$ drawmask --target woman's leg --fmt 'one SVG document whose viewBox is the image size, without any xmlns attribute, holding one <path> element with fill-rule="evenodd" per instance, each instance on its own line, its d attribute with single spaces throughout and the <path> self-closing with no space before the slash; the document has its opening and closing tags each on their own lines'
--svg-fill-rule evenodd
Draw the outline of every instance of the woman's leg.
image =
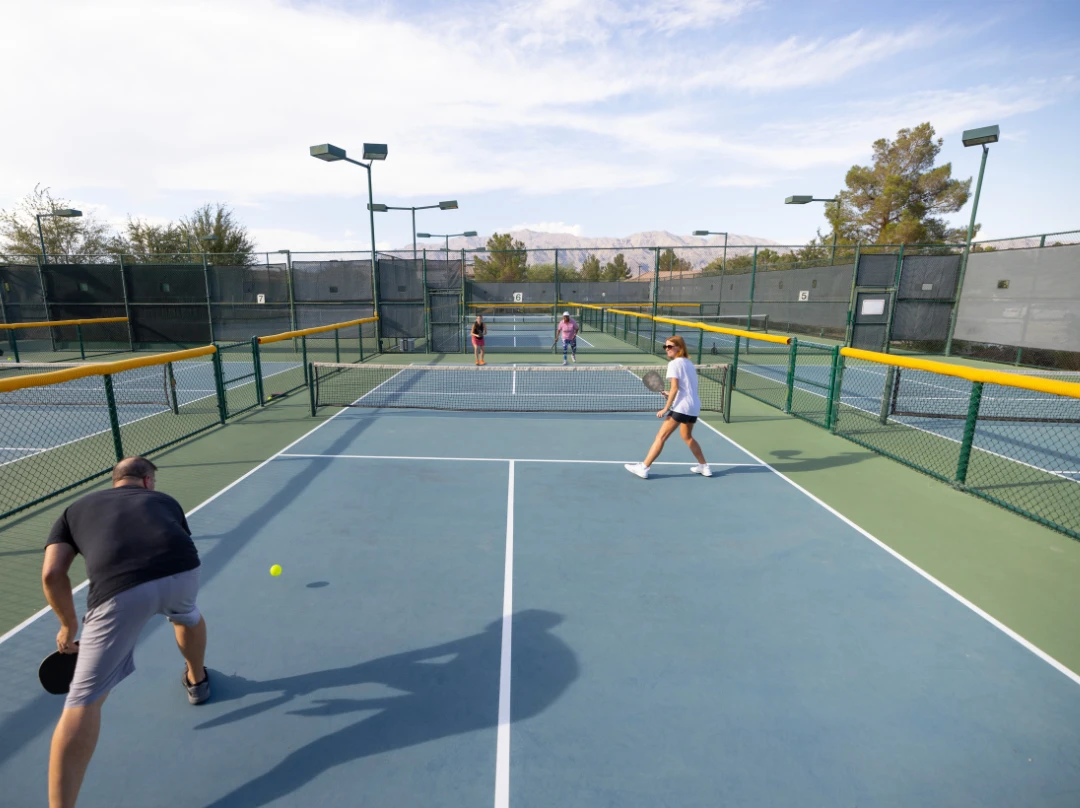
<svg viewBox="0 0 1080 808">
<path fill-rule="evenodd" d="M 644 466 L 649 467 L 661 453 L 666 441 L 679 425 L 673 418 L 665 418 L 644 461 Z"/>
<path fill-rule="evenodd" d="M 485 363 L 485 345 L 481 344 L 479 348 L 479 364 L 484 365 Z"/>
<path fill-rule="evenodd" d="M 480 346 L 474 339 L 473 343 L 474 347 L 474 356 L 475 364 L 480 364 Z"/>
<path fill-rule="evenodd" d="M 694 424 L 687 424 L 685 423 L 680 425 L 680 432 L 683 439 L 700 465 L 708 465 L 700 446 L 692 434 Z"/>
</svg>

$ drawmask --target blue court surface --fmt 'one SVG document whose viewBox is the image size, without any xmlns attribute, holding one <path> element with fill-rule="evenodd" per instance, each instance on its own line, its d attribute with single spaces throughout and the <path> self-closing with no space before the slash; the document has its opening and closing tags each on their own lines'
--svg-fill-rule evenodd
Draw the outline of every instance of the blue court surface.
<svg viewBox="0 0 1080 808">
<path fill-rule="evenodd" d="M 1006 458 L 1080 483 L 1080 460 L 1070 448 L 1080 446 L 1080 407 L 1076 401 L 1021 389 L 987 385 L 979 413 L 998 416 L 1001 420 L 978 420 L 973 445 L 976 450 Z M 966 413 L 971 384 L 963 379 L 915 372 L 911 385 L 902 388 L 908 404 L 951 417 L 890 414 L 889 420 L 958 443 L 963 439 L 965 420 L 957 415 Z M 885 368 L 849 364 L 842 374 L 841 404 L 875 415 L 879 415 L 886 374 Z M 829 385 L 830 367 L 823 365 L 798 367 L 795 385 L 797 389 L 825 399 Z M 740 358 L 738 373 L 753 375 L 782 385 L 786 383 L 787 365 L 759 363 L 750 355 Z M 1024 415 L 1070 419 L 1056 424 L 1021 420 Z M 1016 415 L 1018 420 L 1009 420 L 1009 415 Z"/>
<path fill-rule="evenodd" d="M 209 625 L 213 699 L 191 708 L 180 685 L 182 663 L 165 619 L 152 621 L 136 652 L 137 672 L 112 693 L 79 805 L 88 808 L 175 806 L 755 806 L 1069 806 L 1080 804 L 1080 679 L 998 625 L 703 423 L 696 432 L 717 473 L 711 480 L 691 474 L 689 450 L 674 437 L 648 481 L 627 474 L 620 463 L 641 459 L 659 424 L 649 413 L 604 415 L 345 410 L 194 511 L 189 517 L 203 561 L 200 605 Z M 56 619 L 46 613 L 0 643 L 0 776 L 5 807 L 43 805 L 49 741 L 62 701 L 39 691 L 37 662 L 54 647 Z"/>
</svg>

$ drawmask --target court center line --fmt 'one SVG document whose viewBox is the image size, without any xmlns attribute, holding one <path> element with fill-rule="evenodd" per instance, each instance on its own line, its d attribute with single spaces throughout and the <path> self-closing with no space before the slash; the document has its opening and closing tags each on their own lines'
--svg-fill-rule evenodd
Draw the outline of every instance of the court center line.
<svg viewBox="0 0 1080 808">
<path fill-rule="evenodd" d="M 557 459 L 533 458 L 500 458 L 437 456 L 405 456 L 383 455 L 341 454 L 314 454 L 281 452 L 278 457 L 287 458 L 354 459 L 381 460 L 409 460 L 471 462 L 525 463 L 607 464 L 622 464 L 635 461 L 621 460 Z M 765 464 L 759 463 L 716 463 L 711 462 L 709 466 L 722 467 L 757 467 Z M 674 466 L 691 465 L 689 461 L 656 461 L 652 465 L 670 465 Z"/>
<path fill-rule="evenodd" d="M 513 592 L 515 462 L 511 460 L 509 464 L 503 595 L 501 647 L 499 688 L 494 808 L 509 808 L 509 782 L 511 714 L 510 710 Z"/>
<path fill-rule="evenodd" d="M 726 441 L 746 454 L 774 473 L 797 490 L 841 520 L 935 586 L 1015 641 L 1080 686 L 1080 674 L 1073 671 L 1000 621 L 886 544 L 837 510 L 748 450 L 707 422 L 701 422 Z"/>
</svg>

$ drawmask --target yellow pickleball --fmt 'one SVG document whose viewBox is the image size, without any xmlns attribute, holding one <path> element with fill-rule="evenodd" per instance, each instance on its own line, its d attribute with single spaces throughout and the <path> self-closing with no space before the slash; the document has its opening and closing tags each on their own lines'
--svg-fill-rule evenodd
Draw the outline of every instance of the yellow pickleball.
<svg viewBox="0 0 1080 808">
<path fill-rule="evenodd" d="M 282 566 L 275 564 L 270 567 L 270 572 L 271 576 L 277 577 L 282 574 Z"/>
</svg>

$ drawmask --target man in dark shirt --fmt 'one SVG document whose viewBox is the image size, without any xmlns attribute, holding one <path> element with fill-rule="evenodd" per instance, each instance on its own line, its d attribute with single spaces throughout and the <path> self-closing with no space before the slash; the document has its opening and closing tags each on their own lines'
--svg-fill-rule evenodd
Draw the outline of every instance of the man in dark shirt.
<svg viewBox="0 0 1080 808">
<path fill-rule="evenodd" d="M 73 681 L 52 740 L 49 777 L 50 808 L 73 807 L 99 735 L 101 708 L 110 690 L 134 671 L 133 649 L 143 628 L 154 615 L 163 614 L 173 623 L 176 640 L 186 663 L 182 681 L 191 704 L 206 702 L 210 695 L 209 678 L 204 665 L 207 626 L 196 605 L 199 559 L 181 506 L 174 498 L 155 490 L 155 465 L 143 457 L 129 457 L 118 463 L 112 471 L 113 488 L 89 494 L 68 507 L 52 528 L 45 550 L 43 585 L 48 602 L 61 621 L 56 647 L 62 652 L 79 654 Z M 83 553 L 90 583 L 82 638 L 77 645 L 78 623 L 68 571 L 77 553 Z"/>
</svg>

